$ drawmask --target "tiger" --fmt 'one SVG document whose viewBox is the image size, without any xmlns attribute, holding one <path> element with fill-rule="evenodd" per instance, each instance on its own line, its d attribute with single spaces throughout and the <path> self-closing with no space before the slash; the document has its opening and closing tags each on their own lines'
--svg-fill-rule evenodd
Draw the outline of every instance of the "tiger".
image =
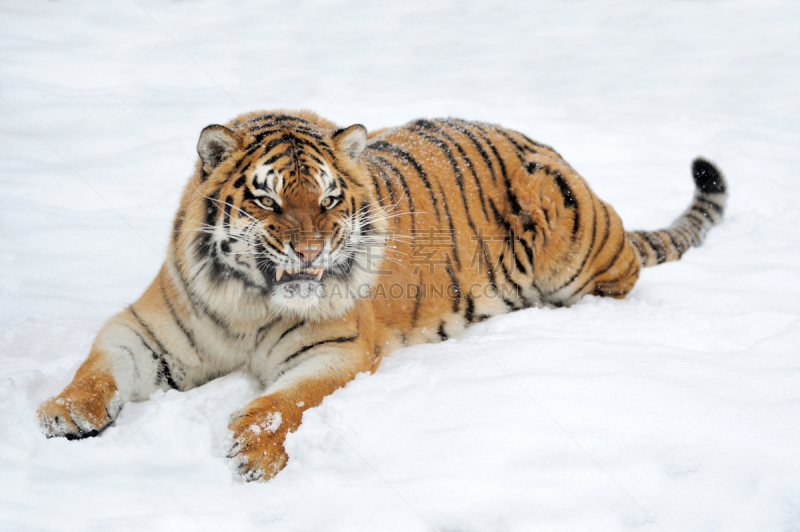
<svg viewBox="0 0 800 532">
<path fill-rule="evenodd" d="M 451 118 L 418 120 L 369 133 L 360 123 L 342 128 L 308 110 L 244 113 L 224 125 L 208 125 L 199 136 L 195 170 L 183 192 L 172 227 L 164 263 L 142 297 L 104 324 L 70 384 L 39 407 L 38 417 L 45 436 L 79 439 L 98 435 L 116 420 L 126 402 L 145 400 L 158 390 L 188 390 L 235 371 L 244 371 L 260 382 L 260 395 L 230 416 L 227 454 L 236 472 L 248 481 L 269 480 L 287 464 L 284 438 L 299 427 L 303 413 L 362 373 L 374 372 L 385 355 L 401 347 L 456 338 L 468 325 L 527 307 L 568 307 L 587 294 L 621 299 L 631 292 L 643 268 L 680 259 L 689 248 L 701 245 L 708 230 L 722 220 L 727 198 L 727 183 L 714 163 L 699 157 L 691 165 L 695 188 L 690 205 L 667 229 L 626 232 L 618 215 L 555 150 L 513 130 L 495 124 Z"/>
</svg>

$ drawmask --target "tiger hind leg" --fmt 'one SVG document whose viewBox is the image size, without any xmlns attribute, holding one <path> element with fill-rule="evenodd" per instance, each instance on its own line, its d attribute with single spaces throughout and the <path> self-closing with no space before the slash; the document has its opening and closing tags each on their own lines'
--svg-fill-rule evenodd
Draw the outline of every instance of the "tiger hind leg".
<svg viewBox="0 0 800 532">
<path fill-rule="evenodd" d="M 641 269 L 639 256 L 626 237 L 622 250 L 614 261 L 612 265 L 608 270 L 601 273 L 595 278 L 593 290 L 590 293 L 594 295 L 621 299 L 625 297 L 633 288 L 638 279 Z"/>
</svg>

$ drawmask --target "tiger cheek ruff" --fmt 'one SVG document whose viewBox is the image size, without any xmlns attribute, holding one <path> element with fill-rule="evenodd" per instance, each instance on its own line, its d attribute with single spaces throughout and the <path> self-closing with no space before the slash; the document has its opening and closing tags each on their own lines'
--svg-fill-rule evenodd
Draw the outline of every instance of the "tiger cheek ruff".
<svg viewBox="0 0 800 532">
<path fill-rule="evenodd" d="M 469 324 L 528 306 L 569 306 L 586 294 L 624 298 L 636 284 L 641 268 L 679 259 L 689 247 L 701 245 L 707 230 L 722 220 L 727 190 L 721 173 L 709 162 L 699 158 L 691 165 L 696 189 L 688 209 L 666 230 L 626 232 L 616 211 L 592 192 L 583 178 L 552 149 L 512 130 L 491 124 L 453 119 L 420 120 L 369 134 L 361 124 L 341 128 L 309 111 L 245 113 L 226 125 L 207 126 L 199 136 L 197 167 L 184 191 L 173 225 L 166 261 L 144 295 L 102 327 L 87 358 L 63 393 L 42 403 L 38 412 L 44 434 L 75 439 L 96 435 L 115 420 L 126 401 L 145 400 L 157 389 L 187 390 L 242 367 L 262 382 L 264 393 L 232 416 L 229 426 L 234 438 L 228 454 L 246 480 L 271 479 L 287 462 L 283 439 L 299 426 L 303 412 L 362 372 L 375 370 L 384 354 L 398 347 L 424 342 L 439 342 L 459 334 Z"/>
</svg>

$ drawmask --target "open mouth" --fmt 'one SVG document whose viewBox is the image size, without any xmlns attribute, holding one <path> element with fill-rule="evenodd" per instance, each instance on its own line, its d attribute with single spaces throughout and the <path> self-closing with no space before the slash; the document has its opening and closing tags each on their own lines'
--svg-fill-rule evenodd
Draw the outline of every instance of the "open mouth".
<svg viewBox="0 0 800 532">
<path fill-rule="evenodd" d="M 275 278 L 276 282 L 280 282 L 283 278 L 284 282 L 300 280 L 315 280 L 320 281 L 326 271 L 322 268 L 312 268 L 286 269 L 276 268 L 275 273 Z"/>
</svg>

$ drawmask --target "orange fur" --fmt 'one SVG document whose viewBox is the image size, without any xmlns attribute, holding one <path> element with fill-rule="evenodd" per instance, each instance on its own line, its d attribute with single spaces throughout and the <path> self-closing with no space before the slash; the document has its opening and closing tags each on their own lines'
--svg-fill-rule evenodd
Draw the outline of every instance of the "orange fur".
<svg viewBox="0 0 800 532">
<path fill-rule="evenodd" d="M 72 381 L 58 396 L 48 399 L 38 408 L 38 414 L 43 421 L 56 430 L 65 434 L 94 435 L 111 423 L 116 414 L 111 404 L 117 391 L 116 383 L 104 354 L 94 348 L 85 362 L 81 365 Z"/>
<path fill-rule="evenodd" d="M 105 325 L 90 355 L 66 390 L 40 407 L 40 418 L 48 436 L 82 437 L 95 434 L 114 420 L 122 401 L 144 399 L 156 388 L 186 390 L 241 367 L 263 382 L 266 393 L 246 406 L 230 423 L 234 444 L 230 454 L 247 480 L 270 478 L 287 463 L 283 439 L 300 425 L 303 413 L 361 372 L 375 371 L 386 353 L 403 345 L 447 340 L 472 323 L 527 306 L 568 306 L 587 294 L 622 298 L 634 287 L 642 267 L 678 259 L 689 246 L 700 244 L 706 230 L 721 219 L 725 203 L 725 181 L 711 164 L 698 159 L 693 169 L 697 188 L 693 204 L 670 228 L 656 232 L 626 232 L 616 211 L 593 193 L 582 177 L 553 150 L 501 126 L 452 119 L 421 120 L 367 134 L 361 125 L 343 129 L 309 111 L 248 112 L 225 125 L 208 126 L 199 137 L 197 170 L 186 187 L 173 226 L 166 263 L 140 299 Z"/>
</svg>

